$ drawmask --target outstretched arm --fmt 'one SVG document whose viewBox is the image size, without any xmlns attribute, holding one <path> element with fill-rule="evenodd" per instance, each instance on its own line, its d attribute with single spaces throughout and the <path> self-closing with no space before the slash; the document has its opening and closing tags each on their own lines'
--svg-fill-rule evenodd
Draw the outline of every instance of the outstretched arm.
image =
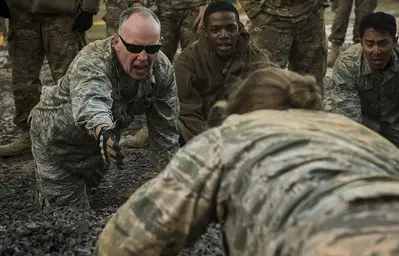
<svg viewBox="0 0 399 256">
<path fill-rule="evenodd" d="M 206 132 L 196 138 L 190 143 L 179 151 L 164 171 L 136 191 L 130 198 L 111 218 L 100 236 L 94 255 L 138 255 L 143 256 L 174 255 L 183 247 L 190 244 L 197 239 L 211 221 L 216 218 L 216 199 L 223 174 L 221 158 L 221 150 L 218 130 L 213 129 Z"/>
</svg>

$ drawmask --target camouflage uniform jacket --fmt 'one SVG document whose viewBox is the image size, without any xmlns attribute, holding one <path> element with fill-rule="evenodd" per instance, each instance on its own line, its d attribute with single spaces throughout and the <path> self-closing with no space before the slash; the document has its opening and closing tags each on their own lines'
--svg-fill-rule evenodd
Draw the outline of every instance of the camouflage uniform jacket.
<svg viewBox="0 0 399 256">
<path fill-rule="evenodd" d="M 175 10 L 185 9 L 189 9 L 197 7 L 211 3 L 211 2 L 215 0 L 150 0 L 151 5 L 156 5 L 164 7 L 171 9 L 177 9 Z"/>
<path fill-rule="evenodd" d="M 97 14 L 99 7 L 99 0 L 8 0 L 9 4 L 13 6 L 17 7 L 24 11 L 35 14 L 76 14 L 80 10 L 82 10 L 93 14 Z"/>
<path fill-rule="evenodd" d="M 112 37 L 96 41 L 83 48 L 71 64 L 65 76 L 60 79 L 57 86 L 43 89 L 40 101 L 31 112 L 32 120 L 31 129 L 40 130 L 44 125 L 53 137 L 44 139 L 50 147 L 55 147 L 52 154 L 63 152 L 60 156 L 69 154 L 86 155 L 93 147 L 98 148 L 97 140 L 94 135 L 94 128 L 101 124 L 110 124 L 123 115 L 126 127 L 131 122 L 135 115 L 146 114 L 151 144 L 156 160 L 160 161 L 161 166 L 166 165 L 179 147 L 178 140 L 177 120 L 179 111 L 179 105 L 173 68 L 164 54 L 160 52 L 148 80 L 132 80 L 120 65 L 113 48 Z M 82 158 L 77 158 L 73 160 L 79 162 Z M 45 133 L 40 136 L 47 137 Z"/>
<path fill-rule="evenodd" d="M 174 64 L 179 98 L 181 107 L 179 119 L 179 130 L 184 140 L 187 141 L 207 128 L 206 122 L 210 109 L 217 100 L 226 99 L 229 93 L 234 90 L 233 87 L 237 80 L 242 79 L 250 72 L 257 69 L 263 64 L 268 64 L 268 59 L 267 55 L 250 43 L 250 38 L 248 33 L 242 29 L 237 43 L 235 55 L 227 63 L 221 60 L 215 53 L 202 32 L 199 40 L 188 47 L 179 55 Z"/>
<path fill-rule="evenodd" d="M 387 71 L 382 73 L 371 68 L 363 53 L 362 46 L 358 44 L 346 50 L 337 60 L 333 72 L 331 89 L 332 111 L 346 116 L 369 127 L 379 133 L 398 146 L 399 146 L 399 50 L 395 49 L 392 56 L 391 64 Z"/>
<path fill-rule="evenodd" d="M 290 0 L 238 0 L 238 1 L 250 19 L 254 18 L 258 14 L 263 11 L 268 14 L 276 16 L 283 20 L 294 21 L 299 21 L 305 19 L 314 11 L 318 9 L 323 6 L 325 7 L 329 6 L 328 1 L 326 0 L 298 0 L 294 1 Z"/>
<path fill-rule="evenodd" d="M 252 256 L 277 255 L 268 253 L 274 249 L 272 240 L 300 219 L 312 219 L 330 214 L 348 202 L 362 198 L 381 197 L 387 195 L 399 196 L 398 179 L 393 177 L 399 172 L 399 153 L 396 147 L 382 137 L 365 127 L 345 117 L 328 113 L 296 110 L 283 111 L 269 110 L 262 110 L 242 115 L 230 116 L 221 126 L 208 130 L 195 138 L 178 152 L 164 171 L 137 190 L 123 206 L 113 215 L 100 236 L 95 255 L 173 255 L 182 247 L 194 241 L 211 221 L 221 221 L 225 245 L 228 255 Z"/>
</svg>

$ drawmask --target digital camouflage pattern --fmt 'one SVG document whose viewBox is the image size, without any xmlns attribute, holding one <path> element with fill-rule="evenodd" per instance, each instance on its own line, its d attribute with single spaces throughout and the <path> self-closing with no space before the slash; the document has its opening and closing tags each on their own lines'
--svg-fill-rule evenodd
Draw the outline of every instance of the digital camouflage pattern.
<svg viewBox="0 0 399 256">
<path fill-rule="evenodd" d="M 361 20 L 367 15 L 371 13 L 376 9 L 377 5 L 377 0 L 333 0 L 331 7 L 335 15 L 334 20 L 329 38 L 328 38 L 330 42 L 340 45 L 344 44 L 346 33 L 349 23 L 353 2 L 355 2 L 355 21 L 353 29 L 353 43 L 360 43 L 360 35 L 359 28 Z"/>
<path fill-rule="evenodd" d="M 162 50 L 171 62 L 173 62 L 179 43 L 182 50 L 198 39 L 197 30 L 193 29 L 193 25 L 199 13 L 199 9 L 198 6 L 195 6 L 183 8 L 177 8 L 173 7 L 169 1 L 160 1 L 157 5 L 157 14 L 160 20 L 162 27 L 161 31 L 162 43 Z M 194 0 L 189 2 L 195 2 Z"/>
<path fill-rule="evenodd" d="M 301 20 L 305 19 L 313 12 L 322 6 L 326 7 L 329 6 L 328 0 L 294 0 L 296 1 L 288 0 L 238 0 L 241 6 L 245 11 L 251 20 L 260 13 L 266 13 L 270 15 L 279 17 L 279 19 L 291 22 L 297 22 Z"/>
<path fill-rule="evenodd" d="M 128 8 L 132 6 L 131 5 L 132 0 L 105 0 L 106 13 L 105 14 L 102 18 L 106 24 L 106 36 L 110 36 L 116 33 L 119 27 L 119 18 L 122 12 Z"/>
<path fill-rule="evenodd" d="M 289 69 L 302 74 L 309 74 L 314 76 L 321 87 L 327 68 L 327 43 L 324 18 L 324 9 L 328 5 L 326 0 L 307 0 L 291 1 L 285 0 L 273 1 L 238 0 L 249 17 L 252 24 L 250 33 L 255 43 L 262 49 L 268 53 L 272 61 L 284 69 L 289 63 Z"/>
<path fill-rule="evenodd" d="M 161 36 L 163 40 L 161 50 L 164 52 L 171 62 L 173 62 L 179 43 L 182 50 L 195 41 L 198 40 L 197 30 L 192 27 L 199 13 L 199 6 L 204 5 L 210 2 L 210 0 L 152 0 L 150 5 L 159 18 L 162 25 Z"/>
<path fill-rule="evenodd" d="M 76 15 L 80 10 L 88 12 L 88 13 L 97 14 L 99 7 L 99 0 L 7 0 L 8 4 L 11 8 L 17 8 L 25 12 L 33 14 L 53 14 L 72 15 Z M 13 19 L 16 16 L 12 16 Z"/>
<path fill-rule="evenodd" d="M 154 4 L 161 5 L 159 6 L 165 7 L 176 10 L 181 10 L 186 9 L 197 8 L 200 6 L 205 5 L 210 3 L 215 0 L 150 0 L 151 5 Z"/>
<path fill-rule="evenodd" d="M 361 200 L 378 199 L 388 197 L 399 199 L 399 153 L 396 147 L 382 137 L 365 127 L 347 118 L 330 113 L 300 110 L 279 111 L 275 110 L 260 110 L 248 114 L 231 116 L 220 126 L 209 130 L 196 137 L 178 152 L 163 172 L 137 190 L 123 206 L 112 216 L 99 238 L 94 255 L 174 255 L 181 248 L 194 242 L 211 221 L 221 221 L 224 244 L 228 255 L 282 255 L 269 253 L 275 250 L 276 240 L 280 235 L 287 235 L 286 230 L 303 221 L 330 221 L 351 209 L 351 204 Z M 336 226 L 330 225 L 322 232 L 327 238 Z M 312 249 L 308 247 L 306 253 L 284 255 L 328 255 L 308 253 Z M 302 244 L 308 241 L 307 236 L 295 237 Z M 366 250 L 374 245 L 359 248 L 347 248 L 347 250 Z M 354 237 L 362 241 L 373 235 Z M 355 231 L 356 226 L 346 226 L 347 231 Z M 362 226 L 367 228 L 367 222 L 362 222 Z M 396 232 L 396 247 L 399 239 Z M 343 255 L 365 255 L 348 253 Z M 384 243 L 389 240 L 378 241 Z M 309 242 L 319 241 L 314 239 Z"/>
<path fill-rule="evenodd" d="M 41 82 L 39 77 L 45 56 L 49 65 L 52 77 L 55 82 L 63 76 L 76 55 L 85 45 L 84 34 L 72 30 L 72 25 L 75 19 L 75 15 L 67 14 L 31 14 L 12 5 L 10 9 L 13 18 L 9 20 L 9 39 L 8 46 L 9 54 L 12 65 L 12 86 L 16 110 L 15 114 L 14 123 L 24 130 L 28 130 L 27 118 L 31 110 L 38 102 L 40 98 Z"/>
<path fill-rule="evenodd" d="M 106 12 L 102 19 L 106 24 L 106 33 L 107 37 L 115 34 L 117 31 L 119 27 L 119 18 L 123 11 L 133 6 L 134 3 L 138 2 L 144 5 L 144 6 L 148 6 L 147 5 L 148 0 L 104 0 L 106 9 Z"/>
<path fill-rule="evenodd" d="M 272 248 L 266 255 L 278 256 L 282 255 L 287 256 L 308 255 L 312 256 L 341 255 L 371 256 L 378 255 L 396 255 L 399 249 L 398 243 L 399 225 L 399 219 L 397 213 L 399 209 L 398 198 L 385 200 L 380 197 L 376 200 L 370 200 L 352 203 L 347 207 L 342 207 L 342 211 L 336 211 L 333 216 L 314 221 L 310 220 L 302 222 L 287 230 L 279 237 L 273 241 L 274 244 Z M 397 187 L 397 180 L 390 184 L 391 187 Z"/>
<path fill-rule="evenodd" d="M 235 86 L 240 79 L 244 79 L 249 73 L 259 68 L 269 66 L 269 61 L 268 56 L 251 43 L 249 34 L 241 27 L 241 31 L 237 43 L 235 54 L 227 63 L 223 61 L 217 56 L 202 32 L 199 40 L 188 47 L 178 56 L 174 64 L 176 76 L 176 80 L 181 108 L 179 118 L 179 129 L 181 136 L 181 141 L 186 142 L 195 136 L 207 129 L 207 122 L 208 114 L 212 106 L 219 100 L 227 99 L 229 94 L 234 90 Z"/>
<path fill-rule="evenodd" d="M 340 55 L 335 64 L 333 71 L 331 87 L 327 88 L 330 99 L 325 99 L 331 101 L 331 111 L 335 113 L 341 114 L 367 126 L 385 137 L 399 147 L 399 90 L 397 89 L 399 86 L 399 49 L 395 49 L 393 53 L 391 65 L 386 72 L 373 71 L 364 56 L 361 44 L 356 44 L 348 49 Z"/>
<path fill-rule="evenodd" d="M 124 127 L 128 126 L 133 120 L 134 116 L 145 113 L 149 131 L 151 144 L 154 154 L 154 161 L 159 169 L 164 167 L 179 147 L 178 140 L 177 120 L 179 111 L 179 105 L 173 69 L 170 63 L 161 51 L 148 79 L 139 81 L 131 79 L 120 65 L 113 48 L 112 37 L 91 43 L 80 52 L 71 64 L 66 74 L 59 82 L 57 86 L 44 88 L 40 101 L 31 112 L 31 128 L 32 150 L 37 170 L 37 181 L 40 203 L 45 206 L 70 205 L 80 207 L 88 207 L 86 188 L 98 185 L 107 168 L 103 162 L 97 140 L 94 135 L 94 128 L 101 124 L 111 124 L 120 117 L 124 117 Z"/>
</svg>

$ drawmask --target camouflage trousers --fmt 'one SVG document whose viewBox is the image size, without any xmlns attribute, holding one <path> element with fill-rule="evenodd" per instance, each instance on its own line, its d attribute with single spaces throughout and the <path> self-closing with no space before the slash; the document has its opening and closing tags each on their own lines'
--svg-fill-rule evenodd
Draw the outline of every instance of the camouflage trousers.
<svg viewBox="0 0 399 256">
<path fill-rule="evenodd" d="M 194 22 L 197 17 L 199 12 L 198 8 L 175 10 L 167 6 L 160 5 L 158 15 L 162 25 L 161 34 L 163 40 L 161 49 L 172 63 L 178 46 L 180 42 L 180 45 L 182 50 L 195 41 L 198 40 L 198 34 L 194 31 L 192 27 Z"/>
<path fill-rule="evenodd" d="M 115 34 L 117 31 L 119 27 L 119 18 L 122 12 L 128 8 L 132 6 L 131 5 L 129 0 L 105 0 L 106 13 L 102 18 L 106 24 L 106 36 L 108 37 Z"/>
<path fill-rule="evenodd" d="M 331 31 L 329 38 L 328 38 L 330 42 L 340 45 L 344 43 L 347 30 L 350 18 L 353 2 L 354 0 L 333 0 L 331 8 L 335 14 L 333 25 Z M 371 13 L 376 9 L 377 5 L 377 0 L 355 0 L 355 18 L 355 22 L 353 30 L 353 41 L 355 44 L 360 42 L 359 28 L 361 20 L 367 15 Z"/>
<path fill-rule="evenodd" d="M 97 187 L 100 183 L 108 168 L 103 161 L 97 141 L 93 136 L 74 125 L 72 116 L 66 114 L 63 109 L 41 110 L 34 108 L 30 115 L 30 135 L 32 143 L 32 152 L 34 159 L 36 178 L 36 198 L 39 208 L 43 211 L 65 206 L 83 209 L 90 208 L 88 196 L 88 189 Z"/>
<path fill-rule="evenodd" d="M 298 223 L 292 227 L 285 230 L 283 234 L 279 237 L 276 240 L 274 249 L 267 254 L 273 256 L 282 255 L 291 256 L 312 255 L 316 256 L 327 255 L 352 255 L 356 256 L 371 255 L 397 255 L 399 248 L 399 217 L 397 213 L 399 209 L 399 198 L 394 199 L 382 200 L 376 203 L 364 202 L 364 204 L 356 205 L 336 206 L 340 214 L 334 214 L 330 217 L 322 217 Z"/>
<path fill-rule="evenodd" d="M 7 32 L 6 21 L 4 18 L 0 17 L 0 34 L 3 34 L 5 36 Z"/>
<path fill-rule="evenodd" d="M 250 32 L 253 40 L 256 45 L 267 52 L 272 60 L 280 67 L 285 68 L 289 62 L 289 69 L 302 74 L 313 74 L 321 87 L 327 68 L 327 43 L 324 18 L 324 8 L 321 7 L 306 18 L 297 22 L 293 22 L 288 20 L 283 20 L 278 17 L 262 12 L 257 15 L 251 20 L 252 28 Z"/>
<path fill-rule="evenodd" d="M 349 18 L 352 10 L 353 0 L 334 0 L 332 3 L 331 8 L 335 14 L 334 21 L 333 25 L 331 29 L 331 33 L 328 39 L 331 43 L 335 43 L 341 46 L 345 41 L 346 30 L 348 29 L 349 22 Z M 359 43 L 360 41 L 359 29 L 360 23 L 365 16 L 373 12 L 377 6 L 377 0 L 355 0 L 355 23 L 353 27 L 353 43 Z"/>
<path fill-rule="evenodd" d="M 16 112 L 14 119 L 14 123 L 24 130 L 28 130 L 27 119 L 30 111 L 38 102 L 40 98 L 41 84 L 39 77 L 42 66 L 46 56 L 50 69 L 53 80 L 56 81 L 64 75 L 69 65 L 85 43 L 83 34 L 71 30 L 75 17 L 62 15 L 34 15 L 24 12 L 13 7 L 9 9 L 13 18 L 9 20 L 9 53 L 12 64 L 12 83 Z"/>
</svg>

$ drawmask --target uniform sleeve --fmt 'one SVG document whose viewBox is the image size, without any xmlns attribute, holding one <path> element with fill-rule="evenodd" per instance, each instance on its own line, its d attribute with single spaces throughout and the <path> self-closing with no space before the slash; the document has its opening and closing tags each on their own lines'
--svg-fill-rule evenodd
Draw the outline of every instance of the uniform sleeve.
<svg viewBox="0 0 399 256">
<path fill-rule="evenodd" d="M 325 89 L 331 90 L 325 93 L 331 96 L 331 111 L 335 113 L 343 115 L 357 122 L 361 122 L 361 105 L 359 93 L 356 83 L 360 68 L 356 66 L 356 61 L 352 60 L 343 54 L 337 60 L 333 69 L 332 82 L 331 86 Z"/>
<path fill-rule="evenodd" d="M 178 90 L 178 94 L 180 103 L 179 128 L 180 134 L 185 142 L 189 141 L 192 138 L 207 129 L 207 126 L 205 118 L 203 115 L 203 102 L 201 97 L 199 93 L 192 83 L 196 80 L 195 76 L 195 72 L 192 68 L 194 64 L 192 63 L 191 59 L 181 54 L 176 60 L 174 65 L 176 73 L 176 81 Z M 189 52 L 183 54 L 188 54 Z"/>
<path fill-rule="evenodd" d="M 166 69 L 164 77 L 157 93 L 155 101 L 153 102 L 152 107 L 147 110 L 146 115 L 147 122 L 151 145 L 154 157 L 157 167 L 163 169 L 168 163 L 179 148 L 179 134 L 177 126 L 177 122 L 180 108 L 179 103 L 174 72 L 170 63 Z"/>
<path fill-rule="evenodd" d="M 111 110 L 113 102 L 112 96 L 112 85 L 107 75 L 105 63 L 99 58 L 86 57 L 75 60 L 72 64 L 72 70 L 69 72 L 70 92 L 72 104 L 72 112 L 75 123 L 82 128 L 84 128 L 90 132 L 92 132 L 94 128 L 100 124 L 111 124 L 113 121 L 112 111 Z"/>
<path fill-rule="evenodd" d="M 94 255 L 138 255 L 143 256 L 176 255 L 179 249 L 194 242 L 206 228 L 208 224 L 216 219 L 216 201 L 223 173 L 219 135 L 216 130 L 212 129 L 196 138 L 178 152 L 163 172 L 140 188 L 128 200 L 111 218 L 104 229 L 98 240 Z"/>
<path fill-rule="evenodd" d="M 81 6 L 81 10 L 94 14 L 94 15 L 98 13 L 99 9 L 99 1 L 101 0 L 82 0 Z"/>
</svg>

